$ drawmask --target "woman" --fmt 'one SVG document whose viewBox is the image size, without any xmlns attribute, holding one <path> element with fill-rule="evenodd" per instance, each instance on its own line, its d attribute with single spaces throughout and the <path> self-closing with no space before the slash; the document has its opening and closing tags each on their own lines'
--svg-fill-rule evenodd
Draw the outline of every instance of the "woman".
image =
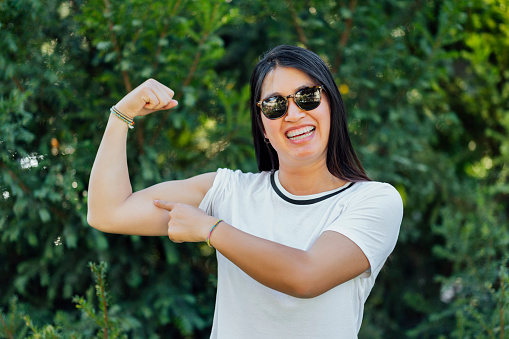
<svg viewBox="0 0 509 339">
<path fill-rule="evenodd" d="M 268 52 L 255 68 L 251 78 L 251 108 L 253 137 L 260 172 L 255 174 L 221 169 L 185 180 L 165 182 L 132 194 L 127 168 L 126 149 L 127 125 L 137 116 L 175 107 L 172 90 L 153 80 L 145 82 L 121 100 L 110 118 L 92 170 L 89 189 L 89 224 L 105 232 L 141 235 L 168 235 L 173 242 L 206 242 L 217 249 L 218 267 L 218 286 L 215 313 L 211 338 L 356 338 L 361 325 L 364 303 L 384 262 L 395 246 L 402 217 L 402 201 L 396 190 L 388 184 L 370 181 L 357 158 L 349 139 L 343 102 L 329 69 L 314 52 L 292 46 L 279 46 Z"/>
</svg>

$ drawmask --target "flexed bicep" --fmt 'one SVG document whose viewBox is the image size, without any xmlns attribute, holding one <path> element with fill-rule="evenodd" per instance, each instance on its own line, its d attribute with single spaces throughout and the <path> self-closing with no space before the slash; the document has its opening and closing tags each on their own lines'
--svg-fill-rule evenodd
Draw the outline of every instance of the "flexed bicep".
<svg viewBox="0 0 509 339">
<path fill-rule="evenodd" d="M 167 236 L 168 228 L 168 212 L 155 206 L 152 201 L 159 199 L 176 202 L 198 207 L 201 201 L 213 183 L 216 173 L 207 173 L 184 180 L 169 181 L 158 184 L 132 194 L 120 205 L 112 208 L 105 216 L 91 225 L 99 230 L 110 233 L 152 236 Z"/>
<path fill-rule="evenodd" d="M 199 204 L 201 200 L 212 184 L 215 174 L 211 173 L 180 181 L 170 181 L 133 193 L 129 177 L 127 161 L 127 149 L 126 145 L 128 129 L 134 126 L 133 119 L 137 116 L 146 115 L 158 111 L 170 109 L 177 106 L 178 102 L 173 99 L 174 91 L 165 85 L 153 79 L 149 79 L 141 84 L 121 99 L 113 108 L 94 162 L 91 173 L 88 190 L 88 208 L 87 219 L 90 225 L 104 232 L 143 235 L 166 235 L 167 216 L 153 205 L 152 200 L 157 199 L 165 199 L 195 205 Z"/>
</svg>

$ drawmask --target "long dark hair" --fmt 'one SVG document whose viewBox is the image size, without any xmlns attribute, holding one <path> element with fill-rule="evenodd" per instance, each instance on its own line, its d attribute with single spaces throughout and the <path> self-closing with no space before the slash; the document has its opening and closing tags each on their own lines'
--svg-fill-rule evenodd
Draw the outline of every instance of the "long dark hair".
<svg viewBox="0 0 509 339">
<path fill-rule="evenodd" d="M 266 53 L 255 67 L 252 73 L 250 82 L 251 88 L 250 105 L 251 111 L 252 131 L 257 162 L 259 171 L 270 171 L 280 168 L 277 153 L 269 143 L 265 143 L 260 110 L 256 103 L 261 99 L 262 84 L 267 74 L 277 67 L 285 67 L 297 69 L 303 72 L 322 86 L 330 102 L 330 114 L 331 124 L 328 142 L 326 164 L 330 173 L 343 180 L 352 181 L 370 181 L 366 174 L 352 146 L 348 131 L 345 107 L 337 86 L 329 69 L 323 60 L 313 52 L 299 47 L 287 45 L 282 45 L 274 48 Z"/>
</svg>

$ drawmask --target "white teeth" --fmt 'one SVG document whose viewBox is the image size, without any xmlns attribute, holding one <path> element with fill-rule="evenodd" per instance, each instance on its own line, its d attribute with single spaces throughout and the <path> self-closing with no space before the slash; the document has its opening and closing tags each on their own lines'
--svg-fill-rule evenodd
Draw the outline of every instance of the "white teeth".
<svg viewBox="0 0 509 339">
<path fill-rule="evenodd" d="M 311 131 L 305 134 L 290 138 L 292 140 L 299 140 L 307 137 L 313 134 L 313 131 Z"/>
<path fill-rule="evenodd" d="M 309 136 L 314 132 L 315 128 L 316 127 L 311 126 L 308 126 L 295 130 L 290 131 L 287 133 L 287 137 L 292 140 L 297 140 L 302 139 Z"/>
</svg>

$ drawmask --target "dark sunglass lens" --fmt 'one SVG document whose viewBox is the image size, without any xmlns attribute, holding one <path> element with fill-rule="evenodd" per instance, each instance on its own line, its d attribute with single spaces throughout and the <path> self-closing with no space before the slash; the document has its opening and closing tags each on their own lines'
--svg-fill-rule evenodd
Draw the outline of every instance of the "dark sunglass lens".
<svg viewBox="0 0 509 339">
<path fill-rule="evenodd" d="M 316 108 L 320 105 L 320 101 L 321 97 L 320 88 L 305 88 L 296 93 L 295 96 L 296 101 L 301 109 L 308 110 L 312 110 Z"/>
<path fill-rule="evenodd" d="M 266 117 L 270 119 L 276 119 L 282 116 L 286 113 L 287 105 L 287 99 L 281 96 L 276 96 L 263 100 L 262 105 L 262 110 Z"/>
</svg>

